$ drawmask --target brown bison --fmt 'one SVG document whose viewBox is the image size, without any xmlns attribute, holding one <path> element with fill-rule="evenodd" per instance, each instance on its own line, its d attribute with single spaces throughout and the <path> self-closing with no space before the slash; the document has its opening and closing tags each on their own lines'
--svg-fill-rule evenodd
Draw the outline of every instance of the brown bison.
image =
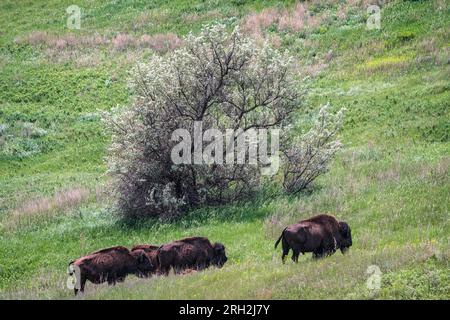
<svg viewBox="0 0 450 320">
<path fill-rule="evenodd" d="M 224 265 L 227 260 L 225 252 L 225 247 L 219 243 L 212 244 L 207 238 L 201 237 L 190 237 L 163 245 L 158 250 L 158 266 L 162 274 L 167 275 L 172 267 L 175 273 L 180 273 L 187 269 L 201 270 L 207 268 L 212 264 L 221 267 Z"/>
<path fill-rule="evenodd" d="M 158 266 L 158 260 L 157 258 L 159 246 L 154 245 L 142 244 L 140 245 L 135 245 L 131 250 L 132 252 L 137 250 L 141 250 L 144 251 L 153 266 L 153 268 L 149 270 L 147 274 L 143 274 L 143 276 L 150 276 L 153 274 L 157 274 L 159 273 Z"/>
<path fill-rule="evenodd" d="M 315 259 L 333 254 L 338 248 L 344 254 L 352 244 L 351 230 L 348 224 L 342 221 L 340 222 L 334 217 L 329 215 L 321 214 L 289 226 L 284 229 L 281 235 L 275 244 L 275 249 L 280 241 L 282 241 L 282 261 L 285 262 L 285 258 L 291 248 L 293 252 L 292 261 L 298 262 L 299 253 L 312 252 Z"/>
<path fill-rule="evenodd" d="M 75 260 L 69 263 L 69 274 L 77 276 L 77 283 L 74 289 L 75 293 L 83 292 L 87 280 L 96 284 L 107 282 L 111 285 L 124 281 L 128 274 L 134 274 L 140 277 L 148 273 L 150 269 L 152 271 L 154 267 L 143 250 L 139 250 L 131 251 L 125 247 L 120 246 L 116 246 L 94 252 L 88 255 Z"/>
</svg>

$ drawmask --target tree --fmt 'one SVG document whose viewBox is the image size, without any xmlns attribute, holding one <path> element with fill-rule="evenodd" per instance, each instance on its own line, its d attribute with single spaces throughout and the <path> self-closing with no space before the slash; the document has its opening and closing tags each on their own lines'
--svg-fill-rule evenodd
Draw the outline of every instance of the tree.
<svg viewBox="0 0 450 320">
<path fill-rule="evenodd" d="M 258 46 L 250 39 L 241 35 L 238 28 L 229 33 L 225 26 L 218 24 L 204 27 L 198 35 L 189 34 L 185 40 L 185 47 L 163 56 L 152 56 L 147 63 L 140 64 L 133 70 L 131 84 L 135 97 L 131 107 L 118 110 L 105 119 L 112 133 L 112 141 L 108 156 L 108 167 L 113 179 L 113 186 L 118 196 L 118 208 L 126 217 L 155 216 L 166 218 L 176 216 L 189 208 L 203 204 L 214 204 L 237 200 L 251 194 L 260 184 L 260 167 L 246 164 L 198 164 L 174 163 L 171 158 L 172 152 L 178 141 L 172 141 L 175 130 L 185 130 L 195 137 L 195 125 L 201 121 L 203 129 L 214 128 L 222 132 L 233 128 L 232 142 L 253 129 L 282 128 L 290 122 L 290 115 L 300 105 L 299 82 L 295 79 L 291 58 L 286 52 L 282 53 L 268 45 Z M 196 148 L 194 138 L 191 142 L 191 151 Z"/>
</svg>

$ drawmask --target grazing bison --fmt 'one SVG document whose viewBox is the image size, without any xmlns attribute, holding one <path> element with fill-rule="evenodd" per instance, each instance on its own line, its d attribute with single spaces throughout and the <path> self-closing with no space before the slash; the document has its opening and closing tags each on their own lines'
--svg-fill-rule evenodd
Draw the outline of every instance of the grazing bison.
<svg viewBox="0 0 450 320">
<path fill-rule="evenodd" d="M 275 249 L 280 241 L 282 241 L 282 261 L 285 262 L 285 258 L 291 248 L 293 252 L 292 261 L 298 262 L 299 253 L 312 252 L 314 258 L 317 258 L 333 254 L 338 248 L 344 254 L 352 244 L 351 231 L 349 225 L 345 222 L 340 222 L 334 217 L 329 215 L 321 214 L 289 226 L 284 229 L 281 235 L 275 244 Z"/>
<path fill-rule="evenodd" d="M 158 266 L 161 273 L 167 276 L 172 267 L 175 273 L 180 273 L 187 269 L 201 270 L 207 268 L 212 264 L 221 268 L 227 260 L 225 252 L 225 247 L 219 243 L 212 244 L 207 238 L 201 237 L 191 237 L 169 243 L 161 246 L 158 250 L 157 259 L 158 257 Z"/>
<path fill-rule="evenodd" d="M 144 244 L 140 244 L 142 245 L 135 245 L 131 250 L 132 252 L 137 250 L 141 250 L 144 251 L 153 266 L 151 270 L 150 268 L 147 273 L 142 275 L 145 276 L 151 276 L 152 274 L 156 274 L 159 272 L 158 267 L 158 258 L 157 260 L 158 250 L 159 246 Z"/>
<path fill-rule="evenodd" d="M 130 251 L 125 247 L 117 246 L 94 252 L 88 255 L 70 262 L 69 265 L 70 275 L 76 274 L 77 278 L 77 284 L 74 290 L 76 296 L 79 287 L 80 292 L 84 292 L 85 282 L 88 280 L 93 283 L 97 284 L 102 283 L 107 281 L 109 285 L 113 285 L 117 282 L 122 282 L 128 274 L 134 274 L 140 277 L 146 274 L 154 268 L 149 259 L 143 250 Z"/>
</svg>

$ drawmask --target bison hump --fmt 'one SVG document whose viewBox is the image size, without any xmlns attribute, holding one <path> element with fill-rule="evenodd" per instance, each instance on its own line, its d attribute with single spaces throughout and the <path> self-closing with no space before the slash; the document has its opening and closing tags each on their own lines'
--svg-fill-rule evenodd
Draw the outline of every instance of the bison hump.
<svg viewBox="0 0 450 320">
<path fill-rule="evenodd" d="M 205 237 L 189 237 L 176 241 L 179 242 L 189 243 L 192 244 L 202 242 L 206 243 L 210 243 L 210 241 Z"/>
<path fill-rule="evenodd" d="M 301 221 L 307 221 L 321 224 L 336 223 L 337 225 L 338 221 L 334 216 L 326 214 L 320 214 L 307 219 Z"/>
<path fill-rule="evenodd" d="M 114 252 L 121 253 L 128 253 L 130 252 L 128 248 L 121 246 L 116 246 L 108 248 L 107 248 L 96 251 L 91 254 L 108 253 Z"/>
<path fill-rule="evenodd" d="M 130 250 L 133 251 L 138 250 L 142 250 L 146 252 L 155 251 L 159 248 L 159 246 L 153 245 L 149 245 L 143 244 L 145 245 L 136 245 Z"/>
</svg>

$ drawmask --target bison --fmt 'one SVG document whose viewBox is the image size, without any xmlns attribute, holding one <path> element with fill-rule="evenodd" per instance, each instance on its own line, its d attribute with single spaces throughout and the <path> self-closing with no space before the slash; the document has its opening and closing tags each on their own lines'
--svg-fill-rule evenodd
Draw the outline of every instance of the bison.
<svg viewBox="0 0 450 320">
<path fill-rule="evenodd" d="M 69 263 L 69 274 L 72 276 L 74 272 L 77 277 L 77 284 L 74 289 L 76 295 L 79 291 L 84 293 L 85 284 L 87 280 L 95 284 L 106 282 L 110 285 L 114 285 L 115 283 L 124 281 L 128 274 L 134 274 L 139 277 L 148 274 L 154 267 L 146 254 L 143 250 L 139 250 L 131 251 L 127 248 L 122 246 L 116 246 L 94 252 L 86 256 L 77 259 Z"/>
<path fill-rule="evenodd" d="M 275 244 L 275 249 L 282 240 L 282 262 L 285 263 L 285 258 L 291 248 L 293 252 L 292 257 L 293 262 L 298 262 L 299 253 L 312 252 L 315 259 L 333 254 L 338 248 L 344 254 L 352 244 L 351 230 L 348 224 L 343 221 L 339 221 L 334 217 L 330 215 L 320 214 L 287 227 L 283 230 L 281 235 Z"/>
<path fill-rule="evenodd" d="M 227 260 L 225 252 L 225 247 L 220 243 L 211 244 L 211 243 L 206 237 L 190 237 L 163 245 L 159 248 L 157 253 L 158 265 L 160 272 L 165 275 L 167 275 L 172 267 L 175 273 L 180 273 L 187 269 L 200 270 L 207 268 L 212 264 L 221 267 L 224 265 Z"/>
<path fill-rule="evenodd" d="M 159 273 L 158 266 L 158 260 L 157 258 L 159 246 L 153 245 L 143 244 L 139 244 L 141 245 L 136 245 L 131 249 L 132 253 L 134 251 L 140 250 L 144 251 L 153 266 L 152 268 L 148 270 L 148 273 L 142 275 L 146 277 L 150 276 L 153 274 L 157 274 Z"/>
</svg>

